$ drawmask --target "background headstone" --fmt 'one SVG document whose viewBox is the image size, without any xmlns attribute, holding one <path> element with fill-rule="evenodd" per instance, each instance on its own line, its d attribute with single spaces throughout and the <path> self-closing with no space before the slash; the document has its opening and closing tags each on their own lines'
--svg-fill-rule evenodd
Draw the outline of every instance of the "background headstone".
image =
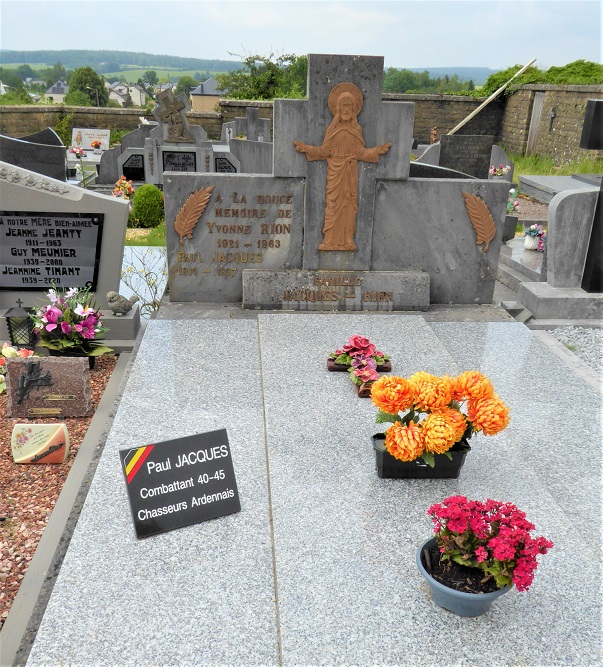
<svg viewBox="0 0 603 667">
<path fill-rule="evenodd" d="M 94 149 L 91 145 L 92 141 L 97 140 L 101 142 L 101 150 L 105 150 L 109 149 L 110 143 L 110 130 L 106 129 L 88 128 L 73 128 L 72 132 L 71 145 L 73 147 L 77 146 L 87 151 L 93 151 Z"/>
<path fill-rule="evenodd" d="M 0 289 L 0 340 L 9 340 L 4 317 L 6 310 L 13 307 L 33 307 L 47 302 L 46 293 L 54 280 L 57 285 L 64 285 L 63 280 L 84 287 L 83 274 L 74 270 L 91 263 L 97 278 L 94 297 L 98 307 L 107 312 L 106 294 L 119 289 L 129 206 L 126 200 L 100 194 L 59 181 L 45 178 L 28 170 L 23 170 L 5 163 L 0 163 L 0 251 L 1 257 L 0 280 L 29 279 L 16 287 L 13 281 Z M 106 340 L 133 340 L 138 330 L 140 309 L 136 306 L 126 317 L 120 318 L 105 315 L 103 321 L 110 330 Z M 99 229 L 97 239 L 101 238 L 100 255 L 92 255 L 90 247 L 82 247 L 84 232 L 89 235 L 93 227 L 80 227 L 84 223 L 93 225 L 95 218 L 102 222 L 102 238 Z M 29 235 L 15 236 L 6 230 L 17 229 Z M 9 264 L 19 270 L 8 275 Z M 53 236 L 44 236 L 45 230 L 53 229 Z M 34 263 L 25 264 L 25 259 L 38 261 Z M 7 224 L 11 218 L 15 224 Z M 17 221 L 25 219 L 27 224 Z"/>
<path fill-rule="evenodd" d="M 65 148 L 62 144 L 50 143 L 37 143 L 23 139 L 17 139 L 0 134 L 0 160 L 5 163 L 29 170 L 38 174 L 61 181 L 66 181 L 66 159 Z"/>
<path fill-rule="evenodd" d="M 481 179 L 487 179 L 489 174 L 490 160 L 494 139 L 492 135 L 465 135 L 456 134 L 452 135 L 440 135 L 441 148 L 439 165 L 445 167 L 450 168 Z"/>
<path fill-rule="evenodd" d="M 503 148 L 497 145 L 493 145 L 492 147 L 490 159 L 490 166 L 498 167 L 501 165 L 510 167 L 510 171 L 504 175 L 504 179 L 512 182 L 514 174 L 514 163 L 507 155 Z M 489 179 L 493 178 L 492 174 L 488 174 Z"/>
</svg>

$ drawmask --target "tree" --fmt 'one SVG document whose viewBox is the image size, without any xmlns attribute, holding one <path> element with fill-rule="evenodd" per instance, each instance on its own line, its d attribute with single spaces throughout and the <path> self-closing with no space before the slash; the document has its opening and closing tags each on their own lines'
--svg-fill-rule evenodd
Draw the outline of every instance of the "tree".
<svg viewBox="0 0 603 667">
<path fill-rule="evenodd" d="M 0 105 L 18 105 L 33 104 L 33 101 L 31 97 L 21 84 L 21 87 L 10 88 L 5 95 L 0 95 Z"/>
<path fill-rule="evenodd" d="M 35 71 L 31 67 L 30 65 L 26 64 L 21 64 L 16 69 L 16 73 L 23 79 L 30 78 L 34 78 L 36 75 Z"/>
<path fill-rule="evenodd" d="M 156 71 L 152 70 L 148 71 L 146 71 L 142 77 L 144 81 L 153 86 L 157 84 L 158 82 L 158 77 Z"/>
<path fill-rule="evenodd" d="M 272 52 L 268 56 L 248 55 L 243 60 L 244 65 L 243 69 L 216 75 L 219 86 L 219 90 L 225 92 L 231 99 L 250 99 L 299 98 L 304 97 L 306 93 L 307 57 L 290 54 L 276 56 Z"/>
<path fill-rule="evenodd" d="M 73 106 L 81 106 L 90 107 L 96 105 L 96 101 L 92 103 L 88 95 L 89 90 L 85 93 L 80 90 L 72 90 L 70 89 L 66 95 L 64 100 L 66 104 Z"/>
<path fill-rule="evenodd" d="M 89 100 L 92 106 L 99 106 L 103 107 L 107 105 L 109 97 L 102 78 L 90 67 L 85 67 L 74 70 L 69 81 L 69 91 L 65 98 L 67 104 L 71 103 L 72 96 L 77 90 L 85 94 Z"/>
<path fill-rule="evenodd" d="M 187 75 L 183 75 L 185 76 L 180 77 L 177 83 L 175 91 L 175 95 L 178 95 L 182 93 L 189 95 L 191 88 L 195 88 L 199 83 L 192 77 Z"/>
</svg>

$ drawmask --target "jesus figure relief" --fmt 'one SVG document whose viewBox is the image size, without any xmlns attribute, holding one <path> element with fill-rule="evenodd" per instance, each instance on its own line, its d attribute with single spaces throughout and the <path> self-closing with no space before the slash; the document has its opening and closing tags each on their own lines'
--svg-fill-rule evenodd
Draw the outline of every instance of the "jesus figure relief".
<svg viewBox="0 0 603 667">
<path fill-rule="evenodd" d="M 328 106 L 334 117 L 325 134 L 322 146 L 311 146 L 299 141 L 292 142 L 297 151 L 305 154 L 308 161 L 327 160 L 326 206 L 323 230 L 323 241 L 317 248 L 322 251 L 332 250 L 355 251 L 357 247 L 354 241 L 358 203 L 358 161 L 377 163 L 381 155 L 385 154 L 390 148 L 390 142 L 373 148 L 365 148 L 362 130 L 356 119 L 363 106 L 362 92 L 353 84 L 345 82 L 335 86 L 329 95 Z"/>
</svg>

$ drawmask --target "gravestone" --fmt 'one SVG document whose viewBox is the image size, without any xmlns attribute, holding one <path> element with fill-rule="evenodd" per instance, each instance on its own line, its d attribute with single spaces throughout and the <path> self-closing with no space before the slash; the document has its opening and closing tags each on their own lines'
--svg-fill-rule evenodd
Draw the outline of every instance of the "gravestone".
<svg viewBox="0 0 603 667">
<path fill-rule="evenodd" d="M 91 409 L 89 371 L 88 359 L 84 357 L 74 358 L 44 357 L 8 358 L 6 365 L 7 403 L 7 415 L 14 418 L 29 418 L 52 417 L 56 418 L 79 417 L 88 415 Z"/>
<path fill-rule="evenodd" d="M 547 267 L 546 282 L 522 282 L 518 290 L 518 301 L 538 320 L 594 320 L 603 318 L 603 292 L 599 289 L 585 290 L 583 286 L 592 231 L 596 221 L 597 201 L 599 197 L 599 190 L 568 190 L 556 194 L 550 202 L 548 214 L 548 226 L 546 244 Z"/>
<path fill-rule="evenodd" d="M 246 140 L 264 142 L 270 142 L 271 123 L 269 119 L 259 118 L 259 109 L 254 107 L 247 107 L 245 117 L 235 117 L 235 120 L 223 124 L 221 134 L 221 140 L 226 141 L 243 136 Z"/>
<path fill-rule="evenodd" d="M 145 180 L 144 163 L 144 152 L 133 152 L 126 157 L 123 162 L 120 170 L 122 175 L 128 180 L 136 182 Z"/>
<path fill-rule="evenodd" d="M 491 303 L 509 184 L 474 178 L 436 166 L 415 165 L 416 178 L 409 179 L 414 105 L 406 102 L 381 102 L 382 57 L 309 55 L 308 100 L 274 100 L 274 170 L 271 176 L 236 174 L 166 174 L 165 190 L 170 297 L 174 301 L 242 302 L 244 307 L 319 310 L 381 310 L 426 309 L 431 303 Z"/>
<path fill-rule="evenodd" d="M 61 288 L 90 286 L 99 308 L 107 310 L 106 294 L 119 288 L 129 204 L 124 200 L 97 193 L 49 178 L 0 162 L 0 340 L 9 340 L 4 315 L 6 310 L 16 306 L 28 308 L 47 303 L 47 291 L 54 285 Z M 110 330 L 107 339 L 121 341 L 134 340 L 140 324 L 140 313 L 137 307 L 125 317 L 116 318 L 109 315 L 103 318 Z"/>
<path fill-rule="evenodd" d="M 103 184 L 114 184 L 124 173 L 124 166 L 132 155 L 135 159 L 126 169 L 131 168 L 136 169 L 137 179 L 127 175 L 128 180 L 132 180 L 145 182 L 144 166 L 145 140 L 150 137 L 150 131 L 157 127 L 158 123 L 154 121 L 148 121 L 141 116 L 141 122 L 138 128 L 121 137 L 121 141 L 102 153 L 99 165 L 97 182 Z M 142 168 L 131 166 L 139 163 L 142 158 Z"/>
<path fill-rule="evenodd" d="M 110 130 L 106 129 L 88 128 L 73 128 L 72 132 L 71 145 L 73 147 L 77 146 L 88 152 L 92 152 L 96 149 L 91 145 L 93 141 L 101 141 L 101 146 L 97 150 L 105 151 L 109 149 L 110 145 Z"/>
<path fill-rule="evenodd" d="M 493 144 L 491 151 L 490 158 L 490 165 L 497 167 L 501 165 L 510 167 L 509 172 L 503 176 L 504 179 L 513 183 L 514 169 L 514 163 L 508 156 L 502 147 Z M 491 178 L 496 178 L 490 174 L 488 174 L 488 178 L 493 179 Z"/>
<path fill-rule="evenodd" d="M 199 172 L 211 171 L 212 149 L 205 130 L 200 126 L 191 126 L 185 114 L 190 108 L 190 99 L 184 94 L 175 97 L 171 90 L 165 90 L 157 96 L 158 104 L 152 112 L 159 124 L 149 132 L 149 137 L 145 141 L 144 157 L 146 182 L 161 185 L 163 181 L 163 174 L 168 171 L 181 172 Z M 118 166 L 123 163 L 122 158 L 127 158 L 130 154 L 126 150 L 118 160 Z"/>
<path fill-rule="evenodd" d="M 27 138 L 17 139 L 0 134 L 0 161 L 35 172 L 44 176 L 62 181 L 66 181 L 66 164 L 65 147 L 53 131 L 49 129 L 31 136 L 34 141 L 27 140 Z M 40 143 L 36 143 L 35 139 L 41 139 Z M 60 143 L 55 143 L 58 138 Z M 54 135 L 53 139 L 50 133 Z"/>
<path fill-rule="evenodd" d="M 490 135 L 465 135 L 455 134 L 453 135 L 440 135 L 440 141 L 441 147 L 439 165 L 462 172 L 480 179 L 488 179 L 491 152 L 494 144 L 494 137 Z"/>
</svg>

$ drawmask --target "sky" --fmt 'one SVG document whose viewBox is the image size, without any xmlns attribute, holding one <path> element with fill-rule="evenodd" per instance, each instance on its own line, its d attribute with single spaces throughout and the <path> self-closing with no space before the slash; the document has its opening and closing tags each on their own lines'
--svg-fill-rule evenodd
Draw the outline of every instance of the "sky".
<svg viewBox="0 0 603 667">
<path fill-rule="evenodd" d="M 502 69 L 537 58 L 536 66 L 545 69 L 582 59 L 602 62 L 602 0 L 388 0 L 274 0 L 264 1 L 244 0 L 121 0 L 0 0 L 0 48 L 14 50 L 107 49 L 212 59 L 236 60 L 247 55 L 328 53 L 384 56 L 385 67 L 414 68 L 475 66 Z"/>
</svg>

